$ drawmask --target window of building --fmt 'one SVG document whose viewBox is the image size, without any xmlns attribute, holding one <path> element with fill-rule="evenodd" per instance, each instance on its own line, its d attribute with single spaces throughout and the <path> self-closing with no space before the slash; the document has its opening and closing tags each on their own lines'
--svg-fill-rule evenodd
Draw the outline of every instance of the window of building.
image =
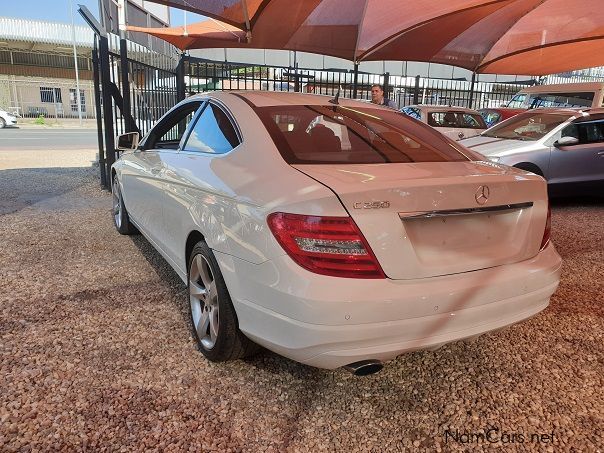
<svg viewBox="0 0 604 453">
<path fill-rule="evenodd" d="M 41 102 L 46 103 L 62 103 L 61 88 L 44 87 L 40 87 L 40 94 Z"/>
<path fill-rule="evenodd" d="M 78 111 L 78 107 L 76 99 L 76 89 L 71 89 L 69 90 L 70 98 L 70 104 L 71 110 L 72 112 L 76 112 Z M 81 112 L 84 113 L 86 112 L 86 103 L 85 94 L 83 90 L 80 90 L 80 98 Z"/>
</svg>

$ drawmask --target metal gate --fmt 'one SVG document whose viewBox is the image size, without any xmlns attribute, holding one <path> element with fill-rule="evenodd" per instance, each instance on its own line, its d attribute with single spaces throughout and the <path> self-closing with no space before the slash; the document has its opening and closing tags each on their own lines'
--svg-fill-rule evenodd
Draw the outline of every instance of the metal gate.
<svg viewBox="0 0 604 453">
<path fill-rule="evenodd" d="M 140 45 L 106 32 L 87 9 L 82 6 L 79 11 L 95 33 L 95 40 L 93 52 L 93 67 L 101 185 L 108 189 L 110 185 L 110 169 L 116 159 L 115 136 L 127 132 L 138 132 L 143 135 L 172 107 L 185 97 L 182 72 L 179 68 L 179 59 L 154 52 Z M 180 77 L 176 76 L 180 70 Z"/>
</svg>

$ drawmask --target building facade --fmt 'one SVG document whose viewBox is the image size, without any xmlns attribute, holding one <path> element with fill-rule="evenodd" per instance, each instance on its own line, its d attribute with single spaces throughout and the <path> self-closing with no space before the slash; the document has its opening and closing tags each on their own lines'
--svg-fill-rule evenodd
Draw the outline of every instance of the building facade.
<svg viewBox="0 0 604 453">
<path fill-rule="evenodd" d="M 73 32 L 70 24 L 16 18 L 0 17 L 0 108 L 26 118 L 37 118 L 41 117 L 52 119 L 78 118 L 78 98 L 83 119 L 94 118 L 96 112 L 94 95 L 92 53 L 95 38 L 89 26 L 75 26 Z M 142 0 L 126 0 L 126 14 L 128 23 L 139 25 L 160 27 L 169 25 L 169 7 Z M 101 20 L 108 31 L 118 31 L 117 7 L 112 1 L 99 0 L 99 10 L 103 12 Z M 172 52 L 172 45 L 146 35 L 131 33 L 128 39 L 160 53 Z M 73 47 L 75 41 L 80 91 L 78 97 Z M 112 42 L 112 50 L 118 51 L 117 43 Z"/>
</svg>

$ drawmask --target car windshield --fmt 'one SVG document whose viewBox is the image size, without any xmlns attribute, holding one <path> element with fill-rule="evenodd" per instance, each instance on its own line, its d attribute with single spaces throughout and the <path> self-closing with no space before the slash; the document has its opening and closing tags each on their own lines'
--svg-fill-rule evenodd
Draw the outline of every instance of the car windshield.
<svg viewBox="0 0 604 453">
<path fill-rule="evenodd" d="M 466 161 L 470 160 L 459 145 L 422 123 L 412 120 L 398 112 L 380 109 L 357 107 L 313 105 L 286 105 L 282 106 L 260 107 L 255 108 L 285 161 L 291 164 L 352 164 Z"/>
<path fill-rule="evenodd" d="M 531 93 L 527 95 L 523 93 L 515 95 L 508 103 L 506 107 L 511 108 L 562 108 L 585 107 L 592 107 L 595 92 L 589 91 L 590 92 L 542 93 Z"/>
<path fill-rule="evenodd" d="M 542 138 L 558 126 L 569 119 L 573 115 L 567 114 L 548 113 L 536 112 L 529 112 L 520 114 L 494 126 L 490 129 L 482 133 L 481 136 L 529 141 L 536 141 Z"/>
<path fill-rule="evenodd" d="M 530 95 L 527 102 L 529 108 L 544 108 L 567 107 L 591 107 L 592 105 L 595 93 L 593 92 L 575 92 L 573 93 L 538 93 Z"/>
</svg>

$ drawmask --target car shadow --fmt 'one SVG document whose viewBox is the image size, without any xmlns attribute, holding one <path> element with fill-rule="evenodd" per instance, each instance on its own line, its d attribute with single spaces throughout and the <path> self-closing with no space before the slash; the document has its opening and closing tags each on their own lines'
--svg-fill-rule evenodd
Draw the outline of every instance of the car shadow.
<svg viewBox="0 0 604 453">
<path fill-rule="evenodd" d="M 137 247 L 141 254 L 154 270 L 156 274 L 163 284 L 169 287 L 175 295 L 176 307 L 179 311 L 183 322 L 188 326 L 190 322 L 189 318 L 186 286 L 175 271 L 163 257 L 142 234 L 131 235 L 132 243 Z M 286 373 L 297 379 L 316 379 L 329 378 L 331 371 L 320 369 L 299 363 L 262 348 L 251 357 L 247 357 L 242 360 L 250 366 L 272 374 L 279 374 Z"/>
</svg>

